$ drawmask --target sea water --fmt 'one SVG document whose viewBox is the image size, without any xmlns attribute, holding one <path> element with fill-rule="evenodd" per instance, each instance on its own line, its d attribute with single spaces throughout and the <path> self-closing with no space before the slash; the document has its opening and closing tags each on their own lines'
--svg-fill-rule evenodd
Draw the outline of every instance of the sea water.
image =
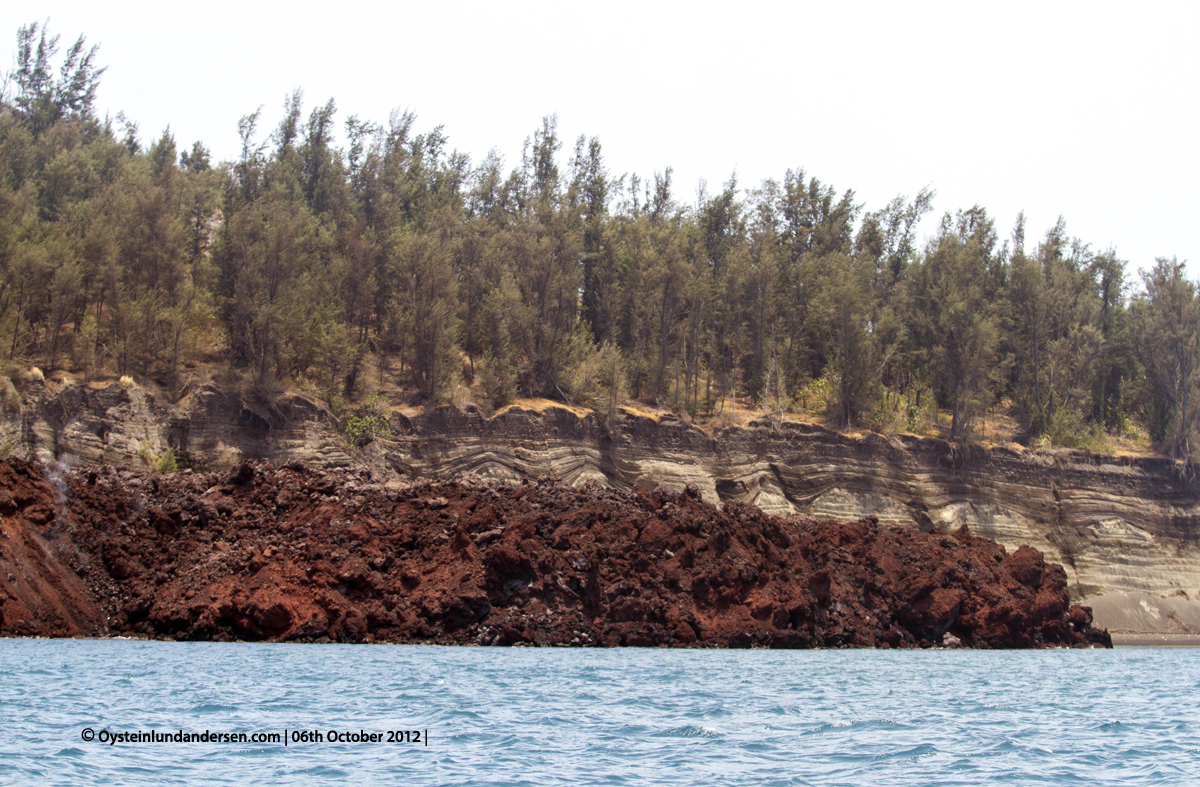
<svg viewBox="0 0 1200 787">
<path fill-rule="evenodd" d="M 0 640 L 0 784 L 354 784 L 458 785 L 931 785 L 1029 784 L 1200 785 L 1200 650 L 1131 648 L 1106 651 L 712 651 L 647 649 L 524 649 L 407 646 L 174 643 L 116 640 Z"/>
</svg>

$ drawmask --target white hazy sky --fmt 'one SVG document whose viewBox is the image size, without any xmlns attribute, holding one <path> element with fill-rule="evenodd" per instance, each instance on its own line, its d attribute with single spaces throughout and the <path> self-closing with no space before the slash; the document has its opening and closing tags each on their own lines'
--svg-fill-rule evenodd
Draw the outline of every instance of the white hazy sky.
<svg viewBox="0 0 1200 787">
<path fill-rule="evenodd" d="M 97 104 L 100 114 L 125 111 L 149 142 L 169 124 L 181 148 L 200 138 L 220 160 L 238 154 L 237 120 L 263 104 L 263 135 L 277 124 L 285 96 L 297 86 L 305 91 L 305 111 L 334 97 L 340 125 L 350 114 L 383 123 L 394 106 L 416 111 L 418 133 L 442 124 L 451 146 L 479 161 L 494 146 L 512 167 L 544 115 L 558 113 L 564 166 L 574 139 L 581 133 L 600 137 L 610 172 L 649 175 L 673 166 L 676 198 L 691 203 L 702 177 L 714 191 L 736 170 L 742 188 L 799 167 L 841 191 L 851 187 L 867 211 L 928 185 L 936 189 L 935 214 L 981 204 L 995 218 L 1001 237 L 1008 237 L 1018 211 L 1026 211 L 1029 249 L 1062 214 L 1069 232 L 1100 250 L 1114 247 L 1134 277 L 1159 255 L 1189 260 L 1193 276 L 1200 274 L 1200 238 L 1193 225 L 1200 212 L 1200 3 L 741 2 L 733 3 L 410 2 L 162 3 L 41 0 L 35 4 L 6 3 L 0 13 L 0 60 L 9 69 L 19 25 L 46 19 L 65 47 L 80 34 L 100 45 L 99 62 L 107 66 Z"/>
</svg>

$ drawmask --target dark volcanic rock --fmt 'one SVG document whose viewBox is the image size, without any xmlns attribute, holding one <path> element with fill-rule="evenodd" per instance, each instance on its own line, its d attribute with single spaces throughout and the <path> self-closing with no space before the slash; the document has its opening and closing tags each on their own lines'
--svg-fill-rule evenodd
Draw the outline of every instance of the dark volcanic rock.
<svg viewBox="0 0 1200 787">
<path fill-rule="evenodd" d="M 882 526 L 872 518 L 850 523 L 770 516 L 751 506 L 730 502 L 719 510 L 688 491 L 623 492 L 592 484 L 577 490 L 549 477 L 516 486 L 468 477 L 449 481 L 376 484 L 364 473 L 244 464 L 228 475 L 182 473 L 163 477 L 105 468 L 66 475 L 65 509 L 33 463 L 0 463 L 8 496 L 0 495 L 5 538 L 36 532 L 47 510 L 58 533 L 55 550 L 78 558 L 46 587 L 88 586 L 94 599 L 91 616 L 54 614 L 47 590 L 43 628 L 37 629 L 29 604 L 5 605 L 0 631 L 9 634 L 103 633 L 95 607 L 110 615 L 109 631 L 179 639 L 314 641 L 375 641 L 502 644 L 751 647 L 919 647 L 956 641 L 976 648 L 1110 645 L 1107 634 L 1090 628 L 1090 610 L 1069 606 L 1065 572 L 1026 546 L 1009 555 L 996 542 L 971 536 L 964 528 L 953 535 Z"/>
</svg>

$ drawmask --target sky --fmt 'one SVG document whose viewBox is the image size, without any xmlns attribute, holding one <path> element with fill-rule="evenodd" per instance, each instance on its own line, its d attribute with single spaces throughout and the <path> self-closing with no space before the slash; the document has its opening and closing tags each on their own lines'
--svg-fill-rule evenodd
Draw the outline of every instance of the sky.
<svg viewBox="0 0 1200 787">
<path fill-rule="evenodd" d="M 1027 2 L 976 4 L 929 2 L 605 2 L 294 2 L 285 6 L 220 0 L 199 4 L 38 0 L 36 12 L 9 2 L 0 10 L 0 67 L 11 69 L 19 26 L 46 19 L 65 47 L 84 34 L 106 67 L 96 105 L 100 115 L 125 112 L 148 144 L 169 125 L 181 149 L 200 139 L 220 161 L 238 155 L 237 120 L 263 106 L 260 134 L 265 137 L 280 120 L 285 96 L 301 87 L 306 111 L 334 98 L 340 126 L 350 114 L 384 124 L 394 107 L 415 112 L 417 133 L 442 125 L 450 146 L 479 161 L 494 147 L 510 168 L 519 163 L 523 143 L 550 113 L 558 116 L 562 169 L 579 134 L 600 138 L 609 172 L 649 178 L 671 166 L 676 199 L 692 204 L 702 179 L 713 193 L 735 174 L 742 189 L 800 168 L 872 211 L 928 186 L 938 193 L 922 231 L 931 235 L 941 214 L 980 205 L 994 218 L 1001 238 L 1008 238 L 1019 211 L 1025 212 L 1027 251 L 1063 216 L 1069 234 L 1127 261 L 1131 279 L 1161 256 L 1188 260 L 1190 276 L 1200 279 L 1200 236 L 1193 224 L 1200 211 L 1200 3 L 1173 3 Z"/>
</svg>

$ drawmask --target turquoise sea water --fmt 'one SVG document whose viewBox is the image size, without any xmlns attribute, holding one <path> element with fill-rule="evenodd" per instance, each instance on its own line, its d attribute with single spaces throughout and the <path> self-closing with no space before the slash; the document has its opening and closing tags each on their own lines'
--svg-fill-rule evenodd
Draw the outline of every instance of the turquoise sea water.
<svg viewBox="0 0 1200 787">
<path fill-rule="evenodd" d="M 1200 649 L 1129 649 L 1109 651 L 978 652 L 966 651 L 789 651 L 587 650 L 178 643 L 127 641 L 0 640 L 0 784 L 411 784 L 924 785 L 1035 784 L 1200 785 Z M 247 734 L 247 742 L 106 741 L 118 733 L 199 734 Z M 249 743 L 250 735 L 285 735 L 289 741 Z M 345 733 L 379 734 L 379 741 L 341 740 Z"/>
</svg>

